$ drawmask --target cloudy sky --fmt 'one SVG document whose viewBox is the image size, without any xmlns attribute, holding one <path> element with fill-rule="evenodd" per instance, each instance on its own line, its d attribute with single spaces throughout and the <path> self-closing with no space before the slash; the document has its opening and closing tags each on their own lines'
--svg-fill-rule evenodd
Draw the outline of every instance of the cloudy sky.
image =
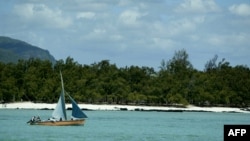
<svg viewBox="0 0 250 141">
<path fill-rule="evenodd" d="M 119 67 L 131 66 L 131 65 L 152 67 L 158 69 L 163 59 L 167 61 L 173 57 L 175 51 L 185 49 L 189 55 L 189 59 L 195 69 L 203 70 L 206 62 L 211 59 L 217 54 L 219 56 L 218 61 L 224 58 L 229 62 L 231 66 L 240 65 L 246 65 L 250 68 L 250 0 L 0 0 L 0 36 L 7 36 L 25 41 L 33 45 L 49 50 L 52 55 L 57 59 L 64 59 L 70 56 L 76 61 L 81 64 L 90 64 L 104 60 L 110 60 L 110 63 L 115 64 Z"/>
</svg>

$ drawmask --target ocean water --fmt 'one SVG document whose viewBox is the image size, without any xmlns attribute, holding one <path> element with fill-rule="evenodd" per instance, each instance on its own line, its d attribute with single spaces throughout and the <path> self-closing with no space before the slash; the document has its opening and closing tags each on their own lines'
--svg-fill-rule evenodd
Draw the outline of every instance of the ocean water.
<svg viewBox="0 0 250 141">
<path fill-rule="evenodd" d="M 43 119 L 49 118 L 52 112 L 51 110 L 10 110 L 0 109 L 0 140 L 3 141 L 79 141 L 153 141 L 223 141 L 223 128 L 224 124 L 250 124 L 250 114 L 242 113 L 222 113 L 200 112 L 151 112 L 129 111 L 85 111 L 89 118 L 86 121 L 85 126 L 64 126 L 60 127 L 40 126 L 32 126 L 25 123 L 34 115 L 39 115 Z M 70 111 L 66 112 L 70 115 Z"/>
</svg>

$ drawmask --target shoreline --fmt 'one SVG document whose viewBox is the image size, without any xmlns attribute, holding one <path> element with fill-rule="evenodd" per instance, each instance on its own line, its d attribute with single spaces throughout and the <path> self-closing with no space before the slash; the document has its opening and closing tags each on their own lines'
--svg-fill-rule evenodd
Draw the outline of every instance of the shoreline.
<svg viewBox="0 0 250 141">
<path fill-rule="evenodd" d="M 124 105 L 119 105 L 99 104 L 101 105 L 95 104 L 78 104 L 81 109 L 84 110 L 89 111 L 87 110 L 94 111 L 149 111 L 168 112 L 219 112 L 238 113 L 250 113 L 250 108 L 246 108 L 244 109 L 240 108 L 224 107 L 200 107 L 189 105 L 185 108 L 181 107 L 175 107 L 155 106 L 144 106 Z M 47 110 L 53 110 L 56 106 L 57 103 L 50 104 L 46 103 L 42 103 L 24 102 L 16 102 L 14 103 L 5 103 L 1 104 L 0 109 L 28 109 Z M 66 104 L 66 109 L 71 109 L 73 105 L 69 104 Z"/>
</svg>

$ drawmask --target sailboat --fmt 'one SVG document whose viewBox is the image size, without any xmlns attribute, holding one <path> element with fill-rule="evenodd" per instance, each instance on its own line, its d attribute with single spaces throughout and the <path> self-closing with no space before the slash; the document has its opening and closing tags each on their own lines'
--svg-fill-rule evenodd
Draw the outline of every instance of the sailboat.
<svg viewBox="0 0 250 141">
<path fill-rule="evenodd" d="M 38 125 L 57 126 L 67 126 L 82 125 L 85 123 L 85 119 L 87 118 L 86 114 L 83 112 L 75 101 L 69 94 L 65 92 L 64 87 L 64 85 L 61 70 L 60 72 L 62 89 L 59 99 L 55 108 L 53 112 L 52 113 L 52 118 L 50 118 L 47 120 L 41 120 L 39 116 L 37 117 L 31 117 L 33 118 L 26 123 L 29 123 L 31 125 Z M 65 102 L 65 93 L 66 93 L 70 100 L 72 105 L 72 111 L 71 118 L 69 121 L 67 118 Z"/>
</svg>

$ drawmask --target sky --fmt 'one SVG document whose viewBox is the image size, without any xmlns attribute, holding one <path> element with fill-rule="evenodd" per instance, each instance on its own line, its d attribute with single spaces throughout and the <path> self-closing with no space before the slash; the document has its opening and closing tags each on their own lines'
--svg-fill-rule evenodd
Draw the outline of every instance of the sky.
<svg viewBox="0 0 250 141">
<path fill-rule="evenodd" d="M 0 36 L 6 36 L 24 41 L 49 51 L 57 60 L 61 59 L 65 60 L 68 56 L 72 58 L 80 64 L 90 65 L 105 60 L 109 60 L 111 64 L 115 64 L 119 67 L 140 66 L 152 67 L 157 71 L 161 65 L 162 60 L 168 61 L 173 57 L 175 52 L 184 49 L 189 56 L 189 60 L 195 69 L 203 70 L 206 63 L 216 55 L 218 55 L 218 62 L 224 58 L 229 62 L 231 66 L 242 65 L 250 66 L 250 0 L 0 0 Z"/>
</svg>

